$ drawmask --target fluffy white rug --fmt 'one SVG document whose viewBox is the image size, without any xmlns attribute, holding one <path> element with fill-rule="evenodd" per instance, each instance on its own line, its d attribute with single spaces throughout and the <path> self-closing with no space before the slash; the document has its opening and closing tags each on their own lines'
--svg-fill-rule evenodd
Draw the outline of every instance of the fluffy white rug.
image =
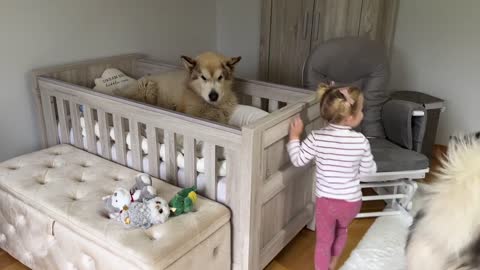
<svg viewBox="0 0 480 270">
<path fill-rule="evenodd" d="M 340 269 L 341 270 L 406 270 L 405 254 L 404 250 L 408 233 L 408 228 L 412 221 L 412 217 L 419 207 L 421 203 L 421 199 L 423 195 L 423 187 L 419 184 L 419 188 L 413 200 L 413 204 L 412 215 L 402 215 L 379 217 L 374 223 L 353 251 L 348 259 Z"/>
<path fill-rule="evenodd" d="M 406 270 L 404 249 L 408 232 L 408 228 L 411 222 L 411 217 L 407 215 L 398 215 L 392 216 L 379 217 L 371 227 L 351 254 L 349 258 L 340 269 L 343 270 Z"/>
</svg>

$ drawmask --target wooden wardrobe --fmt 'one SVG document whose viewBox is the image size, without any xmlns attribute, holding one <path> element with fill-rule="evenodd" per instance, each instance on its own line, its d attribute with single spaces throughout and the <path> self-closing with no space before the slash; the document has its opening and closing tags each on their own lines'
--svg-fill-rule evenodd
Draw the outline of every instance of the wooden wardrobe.
<svg viewBox="0 0 480 270">
<path fill-rule="evenodd" d="M 301 74 L 305 60 L 312 50 L 319 44 L 332 38 L 350 36 L 368 36 L 369 38 L 383 41 L 388 51 L 390 51 L 395 25 L 398 4 L 398 0 L 262 0 L 259 76 L 261 80 L 301 87 Z"/>
</svg>

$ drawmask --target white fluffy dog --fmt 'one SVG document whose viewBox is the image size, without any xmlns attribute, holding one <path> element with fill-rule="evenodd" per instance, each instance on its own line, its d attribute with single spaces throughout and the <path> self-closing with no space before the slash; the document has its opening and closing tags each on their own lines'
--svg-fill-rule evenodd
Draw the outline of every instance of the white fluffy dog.
<svg viewBox="0 0 480 270">
<path fill-rule="evenodd" d="M 460 137 L 456 136 L 452 138 L 449 144 L 447 155 L 437 176 L 435 183 L 430 186 L 422 208 L 418 212 L 411 227 L 406 247 L 408 270 L 467 270 L 480 269 L 480 132 L 475 134 Z"/>
</svg>

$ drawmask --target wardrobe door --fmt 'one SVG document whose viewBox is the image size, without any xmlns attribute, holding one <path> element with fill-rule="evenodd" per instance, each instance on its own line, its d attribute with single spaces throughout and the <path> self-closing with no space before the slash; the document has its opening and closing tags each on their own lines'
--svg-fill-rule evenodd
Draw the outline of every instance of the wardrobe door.
<svg viewBox="0 0 480 270">
<path fill-rule="evenodd" d="M 375 40 L 381 40 L 386 46 L 388 50 L 390 48 L 394 32 L 398 0 L 316 0 L 314 10 L 314 18 L 312 30 L 312 37 L 311 48 L 314 48 L 323 42 L 333 38 L 351 36 L 365 36 Z"/>
<path fill-rule="evenodd" d="M 268 71 L 266 75 L 267 81 L 294 86 L 300 86 L 301 80 L 301 73 L 304 61 L 310 52 L 313 15 L 314 0 L 274 0 L 270 2 L 270 29 L 268 63 Z"/>
<path fill-rule="evenodd" d="M 312 35 L 311 48 L 314 48 L 323 42 L 333 38 L 349 36 L 358 36 L 361 14 L 362 4 L 362 0 L 315 0 L 314 17 Z"/>
<path fill-rule="evenodd" d="M 372 39 L 383 41 L 387 49 L 390 50 L 393 39 L 398 4 L 398 0 L 362 0 L 362 11 L 358 36 L 366 36 Z"/>
</svg>

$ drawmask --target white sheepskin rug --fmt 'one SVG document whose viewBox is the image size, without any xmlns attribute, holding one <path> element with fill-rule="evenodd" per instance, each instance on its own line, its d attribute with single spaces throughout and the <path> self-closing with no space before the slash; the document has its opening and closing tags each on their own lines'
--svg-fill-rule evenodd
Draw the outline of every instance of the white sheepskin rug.
<svg viewBox="0 0 480 270">
<path fill-rule="evenodd" d="M 340 269 L 345 270 L 406 270 L 404 249 L 408 232 L 408 228 L 412 218 L 408 215 L 396 215 L 392 216 L 379 217 L 374 223 L 351 254 L 349 258 Z"/>
</svg>

